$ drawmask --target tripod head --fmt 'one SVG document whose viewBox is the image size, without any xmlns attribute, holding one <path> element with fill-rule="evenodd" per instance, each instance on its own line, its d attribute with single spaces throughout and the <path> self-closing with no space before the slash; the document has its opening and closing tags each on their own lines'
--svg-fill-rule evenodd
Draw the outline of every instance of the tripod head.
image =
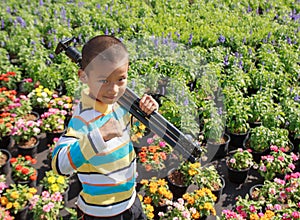
<svg viewBox="0 0 300 220">
<path fill-rule="evenodd" d="M 59 42 L 55 50 L 55 54 L 58 54 L 62 52 L 63 51 L 65 51 L 66 55 L 74 62 L 80 67 L 81 67 L 81 62 L 82 58 L 81 54 L 75 47 L 71 46 L 70 47 L 70 43 L 74 41 L 75 38 L 74 37 L 72 38 L 68 38 Z"/>
</svg>

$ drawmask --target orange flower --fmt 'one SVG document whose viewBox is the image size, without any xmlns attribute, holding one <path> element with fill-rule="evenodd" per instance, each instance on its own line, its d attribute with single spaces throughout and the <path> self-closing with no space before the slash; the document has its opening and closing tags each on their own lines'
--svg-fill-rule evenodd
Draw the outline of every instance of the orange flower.
<svg viewBox="0 0 300 220">
<path fill-rule="evenodd" d="M 147 147 L 145 146 L 144 145 L 141 149 L 142 152 L 147 152 Z"/>
<path fill-rule="evenodd" d="M 144 203 L 147 204 L 151 204 L 152 200 L 151 197 L 147 196 L 145 196 L 144 199 Z"/>
<path fill-rule="evenodd" d="M 27 175 L 30 171 L 28 168 L 24 167 L 23 167 L 21 171 L 23 174 Z"/>
<path fill-rule="evenodd" d="M 32 175 L 28 178 L 31 178 L 29 179 L 33 181 L 37 180 L 37 175 L 35 174 L 33 175 Z"/>
<path fill-rule="evenodd" d="M 147 158 L 144 157 L 140 159 L 141 163 L 143 163 L 147 162 Z"/>
<path fill-rule="evenodd" d="M 141 152 L 137 155 L 139 155 L 139 157 L 143 158 L 147 156 L 148 155 L 144 152 Z"/>
<path fill-rule="evenodd" d="M 157 149 L 157 146 L 149 146 L 149 150 L 151 153 L 155 153 Z"/>
</svg>

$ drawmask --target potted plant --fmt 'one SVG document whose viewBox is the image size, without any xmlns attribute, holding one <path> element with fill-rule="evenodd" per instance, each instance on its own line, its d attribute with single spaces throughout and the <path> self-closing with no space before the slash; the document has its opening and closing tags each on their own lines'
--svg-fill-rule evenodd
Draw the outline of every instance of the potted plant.
<svg viewBox="0 0 300 220">
<path fill-rule="evenodd" d="M 217 198 L 216 203 L 218 202 L 222 193 L 223 188 L 224 190 L 225 185 L 225 181 L 223 177 L 219 174 L 214 165 L 208 165 L 210 166 L 205 166 L 201 168 L 200 172 L 195 176 L 195 185 L 197 185 L 199 189 L 203 188 L 207 188 L 212 191 L 212 192 Z"/>
<path fill-rule="evenodd" d="M 170 190 L 172 191 L 174 199 L 178 199 L 179 198 L 185 193 L 187 189 L 190 185 L 195 183 L 195 178 L 201 171 L 201 164 L 198 162 L 193 163 L 189 161 L 185 160 L 179 164 L 178 168 L 172 168 L 168 171 L 167 180 L 169 183 Z"/>
<path fill-rule="evenodd" d="M 62 110 L 55 108 L 50 108 L 48 111 L 44 112 L 41 116 L 41 131 L 46 133 L 47 135 L 48 143 L 52 144 L 53 143 L 52 141 L 55 137 L 59 137 L 64 133 L 66 128 L 65 125 L 65 115 L 68 113 L 64 110 Z"/>
<path fill-rule="evenodd" d="M 151 204 L 154 208 L 154 216 L 158 217 L 157 216 L 157 214 L 161 211 L 166 211 L 167 205 L 167 201 L 173 199 L 173 195 L 171 191 L 169 189 L 168 183 L 163 179 L 159 179 L 153 176 L 150 180 L 146 180 L 144 179 L 139 182 L 142 184 L 141 190 L 143 190 L 144 194 L 143 203 L 146 204 Z"/>
<path fill-rule="evenodd" d="M 29 199 L 33 197 L 37 192 L 37 189 L 33 187 L 29 187 L 28 185 L 15 184 L 11 184 L 9 188 L 7 188 L 1 196 L 1 205 L 7 208 L 5 209 L 10 211 L 10 213 L 14 215 L 15 219 L 27 219 L 28 210 L 29 204 Z M 24 216 L 21 218 L 16 216 Z"/>
<path fill-rule="evenodd" d="M 52 194 L 57 192 L 61 193 L 64 199 L 64 204 L 66 204 L 68 200 L 69 182 L 69 178 L 61 175 L 54 173 L 53 169 L 45 172 L 45 176 L 42 178 L 40 183 L 42 184 L 44 191 L 47 191 Z"/>
<path fill-rule="evenodd" d="M 253 157 L 250 149 L 244 150 L 242 148 L 238 148 L 233 154 L 230 158 L 228 158 L 226 162 L 228 173 L 228 177 L 231 182 L 238 183 L 243 183 L 246 179 L 248 175 L 248 173 L 253 164 Z"/>
<path fill-rule="evenodd" d="M 47 88 L 45 88 L 41 85 L 40 85 L 37 87 L 29 93 L 27 97 L 30 98 L 32 105 L 34 111 L 39 113 L 40 115 L 44 113 L 49 107 L 50 100 L 52 99 L 53 92 L 51 91 Z"/>
<path fill-rule="evenodd" d="M 17 86 L 17 82 L 21 79 L 21 75 L 20 72 L 8 71 L 8 72 L 0 74 L 0 85 L 1 87 L 5 87 L 9 89 L 10 90 L 14 90 Z"/>
<path fill-rule="evenodd" d="M 253 156 L 254 161 L 258 163 L 259 163 L 260 157 L 263 155 L 267 155 L 269 152 L 269 148 L 273 139 L 272 136 L 272 131 L 268 128 L 262 125 L 251 129 L 248 135 L 244 141 L 243 144 L 244 149 L 251 149 L 251 152 Z"/>
<path fill-rule="evenodd" d="M 204 119 L 204 125 L 203 129 L 204 137 L 207 142 L 206 143 L 206 150 L 207 162 L 225 157 L 227 155 L 228 145 L 230 141 L 230 137 L 229 135 L 225 133 L 225 117 L 223 113 L 221 108 L 217 109 L 216 107 L 212 105 L 213 106 L 209 107 L 210 117 Z"/>
<path fill-rule="evenodd" d="M 49 108 L 60 109 L 60 110 L 64 110 L 68 113 L 65 116 L 65 124 L 67 124 L 72 116 L 73 112 L 73 98 L 69 96 L 65 95 L 61 96 L 56 95 L 58 94 L 53 94 L 49 104 Z"/>
<path fill-rule="evenodd" d="M 11 131 L 12 127 L 13 129 L 13 124 L 15 120 L 15 117 L 12 116 L 15 116 L 8 112 L 2 112 L 4 113 L 0 113 L 0 140 L 1 148 L 6 149 L 7 149 L 12 139 L 10 135 Z"/>
<path fill-rule="evenodd" d="M 25 155 L 29 155 L 32 157 L 36 157 L 37 153 L 37 148 L 39 144 L 39 140 L 38 135 L 39 135 L 41 131 L 40 126 L 41 125 L 40 121 L 34 121 L 28 120 L 28 121 L 22 118 L 19 118 L 14 124 L 11 131 L 11 135 L 12 137 L 15 141 L 15 146 L 17 147 L 18 153 L 24 156 Z"/>
<path fill-rule="evenodd" d="M 23 95 L 21 95 L 17 98 L 15 98 L 13 103 L 9 104 L 9 112 L 16 115 L 17 118 L 22 118 L 26 120 L 29 120 L 36 121 L 39 119 L 39 115 L 37 112 L 33 112 L 30 100 L 27 96 Z"/>
<path fill-rule="evenodd" d="M 184 194 L 182 198 L 185 200 L 186 206 L 191 212 L 192 219 L 199 219 L 202 217 L 206 217 L 211 215 L 216 216 L 216 211 L 214 207 L 215 203 L 217 199 L 215 195 L 209 189 L 205 188 L 201 188 L 192 192 Z"/>
<path fill-rule="evenodd" d="M 172 151 L 172 149 L 170 145 L 169 145 L 164 141 L 156 135 L 155 134 L 152 138 L 148 138 L 147 141 L 147 146 L 142 146 L 139 153 L 138 154 L 138 172 L 139 178 L 146 178 L 153 175 L 159 175 L 158 172 L 163 172 L 162 170 L 166 168 L 166 164 L 165 163 L 168 158 L 168 156 Z M 149 176 L 146 175 L 149 174 Z M 153 171 L 155 172 L 150 172 Z"/>
<path fill-rule="evenodd" d="M 12 217 L 9 211 L 4 208 L 6 207 L 0 207 L 0 219 L 7 220 L 14 220 L 14 219 L 13 215 Z"/>
<path fill-rule="evenodd" d="M 135 146 L 134 145 L 137 154 L 140 150 L 140 146 L 139 148 L 138 145 L 140 142 L 140 141 L 145 134 L 146 132 L 146 126 L 139 121 L 135 119 L 132 116 L 131 126 L 130 137 L 131 135 L 131 140 Z"/>
<path fill-rule="evenodd" d="M 274 145 L 278 146 L 280 148 L 284 148 L 286 153 L 287 152 L 293 151 L 294 146 L 293 145 L 288 136 L 289 133 L 287 129 L 281 128 L 273 128 L 272 131 L 272 137 L 271 144 Z"/>
<path fill-rule="evenodd" d="M 9 108 L 8 106 L 13 103 L 16 97 L 17 92 L 14 90 L 9 90 L 5 87 L 1 87 L 0 90 L 0 112 L 5 112 L 9 110 Z"/>
<path fill-rule="evenodd" d="M 280 148 L 273 144 L 270 148 L 271 151 L 269 155 L 263 156 L 261 158 L 258 171 L 263 178 L 264 176 L 264 179 L 269 180 L 273 179 L 276 175 L 284 175 L 288 173 L 293 171 L 295 168 L 294 162 L 298 161 L 298 156 L 292 152 L 291 153 L 287 153 L 285 152 L 285 148 Z"/>
<path fill-rule="evenodd" d="M 248 107 L 248 120 L 250 127 L 251 128 L 255 128 L 256 126 L 260 126 L 262 123 L 262 116 L 268 109 L 270 105 L 273 105 L 273 102 L 271 100 L 271 96 L 267 93 L 263 91 L 259 91 L 259 92 L 251 96 L 247 97 L 246 101 L 250 107 L 249 109 Z"/>
<path fill-rule="evenodd" d="M 29 210 L 31 214 L 32 212 L 33 214 L 33 218 L 34 220 L 43 219 L 48 220 L 52 219 L 56 219 L 59 217 L 60 211 L 64 206 L 63 203 L 63 198 L 60 192 L 50 193 L 48 191 L 44 191 L 39 195 L 35 195 L 29 200 L 30 204 Z"/>
<path fill-rule="evenodd" d="M 10 162 L 12 167 L 12 178 L 15 183 L 31 185 L 32 187 L 36 186 L 37 175 L 37 171 L 32 165 L 36 164 L 37 160 L 33 158 L 30 156 L 24 156 L 18 155 L 18 157 L 15 157 L 11 158 Z"/>
<path fill-rule="evenodd" d="M 149 219 L 153 219 L 154 217 L 154 207 L 150 204 L 146 204 L 144 203 L 144 199 L 142 195 L 140 194 L 138 194 L 139 199 L 141 203 L 143 210 L 148 220 Z"/>
</svg>

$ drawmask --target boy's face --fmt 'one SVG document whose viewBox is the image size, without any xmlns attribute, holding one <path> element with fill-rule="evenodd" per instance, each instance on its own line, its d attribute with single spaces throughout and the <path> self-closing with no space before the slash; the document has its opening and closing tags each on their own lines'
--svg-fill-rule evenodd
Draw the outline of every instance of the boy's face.
<svg viewBox="0 0 300 220">
<path fill-rule="evenodd" d="M 124 93 L 126 89 L 127 84 L 128 70 L 128 62 L 124 62 L 120 64 L 115 64 L 109 61 L 102 61 L 101 64 L 95 64 L 89 65 L 89 67 L 85 69 L 85 72 L 79 72 L 81 80 L 89 86 L 90 92 L 90 96 L 106 104 L 112 104 L 118 100 Z M 83 80 L 83 76 L 87 75 Z"/>
</svg>

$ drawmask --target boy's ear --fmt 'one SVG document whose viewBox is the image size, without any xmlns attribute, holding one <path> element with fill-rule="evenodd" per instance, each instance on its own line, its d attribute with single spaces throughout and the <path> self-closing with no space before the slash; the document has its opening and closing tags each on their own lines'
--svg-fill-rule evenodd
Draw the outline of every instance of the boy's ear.
<svg viewBox="0 0 300 220">
<path fill-rule="evenodd" d="M 78 75 L 81 82 L 83 83 L 87 83 L 88 80 L 87 75 L 84 70 L 80 69 L 78 71 Z"/>
</svg>

